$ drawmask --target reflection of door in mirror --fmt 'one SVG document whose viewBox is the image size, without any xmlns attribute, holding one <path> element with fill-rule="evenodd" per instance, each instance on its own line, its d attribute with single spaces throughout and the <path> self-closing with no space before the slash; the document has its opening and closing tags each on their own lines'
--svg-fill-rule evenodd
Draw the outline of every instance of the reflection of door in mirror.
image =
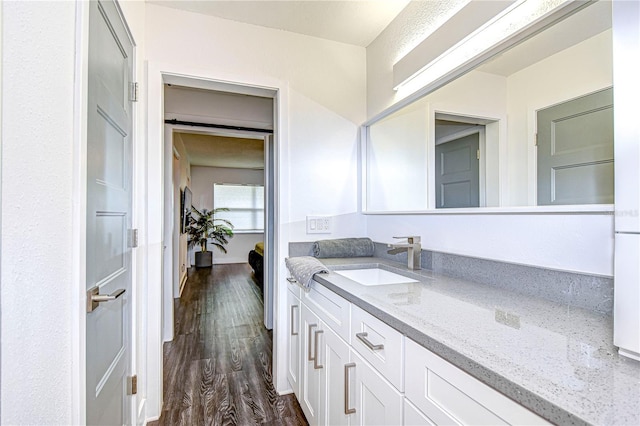
<svg viewBox="0 0 640 426">
<path fill-rule="evenodd" d="M 538 205 L 597 204 L 612 204 L 614 200 L 613 119 L 613 103 L 612 88 L 601 91 L 540 110 L 537 114 L 537 183 Z"/>
<path fill-rule="evenodd" d="M 435 178 L 436 208 L 463 208 L 480 206 L 480 133 L 485 126 L 441 120 L 435 120 Z"/>
</svg>

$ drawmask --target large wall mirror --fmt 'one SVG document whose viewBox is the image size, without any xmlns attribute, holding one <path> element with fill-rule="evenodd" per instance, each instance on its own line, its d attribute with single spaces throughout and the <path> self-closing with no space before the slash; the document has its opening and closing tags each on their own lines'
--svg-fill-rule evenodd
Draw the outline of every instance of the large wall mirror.
<svg viewBox="0 0 640 426">
<path fill-rule="evenodd" d="M 390 212 L 446 211 L 441 209 L 496 208 L 530 206 L 568 206 L 577 210 L 588 210 L 589 206 L 613 204 L 613 122 L 611 2 L 602 1 L 593 3 L 484 63 L 451 82 L 400 108 L 396 107 L 364 126 L 365 139 L 363 152 L 364 196 L 363 210 L 369 213 Z"/>
</svg>

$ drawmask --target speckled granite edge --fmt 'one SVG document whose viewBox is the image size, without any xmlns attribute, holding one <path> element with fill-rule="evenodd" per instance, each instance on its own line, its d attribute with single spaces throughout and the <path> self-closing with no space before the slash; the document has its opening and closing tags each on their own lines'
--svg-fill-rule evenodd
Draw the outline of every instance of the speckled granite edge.
<svg viewBox="0 0 640 426">
<path fill-rule="evenodd" d="M 540 416 L 555 424 L 568 425 L 589 425 L 589 423 L 570 413 L 525 388 L 514 383 L 490 369 L 483 366 L 407 324 L 381 309 L 365 301 L 336 285 L 319 274 L 313 279 L 347 300 L 363 309 L 406 336 L 469 374 Z"/>
<path fill-rule="evenodd" d="M 613 308 L 614 282 L 613 278 L 537 267 L 452 254 L 422 250 L 422 269 L 431 270 L 435 273 L 478 283 L 497 287 L 601 313 L 612 315 Z M 375 243 L 375 257 L 407 265 L 407 251 L 396 252 L 391 250 L 384 243 Z M 289 246 L 289 256 L 313 255 L 313 242 L 291 242 Z"/>
</svg>

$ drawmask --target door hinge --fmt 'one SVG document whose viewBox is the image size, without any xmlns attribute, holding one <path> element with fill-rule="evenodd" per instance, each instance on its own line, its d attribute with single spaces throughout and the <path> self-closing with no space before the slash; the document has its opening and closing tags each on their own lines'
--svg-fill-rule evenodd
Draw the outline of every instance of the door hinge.
<svg viewBox="0 0 640 426">
<path fill-rule="evenodd" d="M 538 135 L 536 132 L 534 135 L 534 146 L 538 146 Z"/>
<path fill-rule="evenodd" d="M 131 248 L 137 248 L 138 246 L 138 229 L 129 229 L 128 232 L 128 247 Z"/>
<path fill-rule="evenodd" d="M 130 92 L 129 97 L 131 102 L 138 102 L 138 95 L 139 87 L 137 82 L 131 82 L 130 85 Z"/>
<path fill-rule="evenodd" d="M 127 394 L 129 395 L 133 395 L 137 394 L 137 375 L 132 375 L 134 376 L 128 376 L 127 379 Z"/>
<path fill-rule="evenodd" d="M 480 160 L 480 151 L 478 148 L 477 153 L 477 159 Z"/>
</svg>

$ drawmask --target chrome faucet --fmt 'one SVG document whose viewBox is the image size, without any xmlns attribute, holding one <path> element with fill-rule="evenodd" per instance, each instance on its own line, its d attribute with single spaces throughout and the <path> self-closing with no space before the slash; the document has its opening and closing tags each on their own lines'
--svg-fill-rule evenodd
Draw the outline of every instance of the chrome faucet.
<svg viewBox="0 0 640 426">
<path fill-rule="evenodd" d="M 398 239 L 407 239 L 407 243 L 392 244 L 388 244 L 388 247 L 393 248 L 407 248 L 408 262 L 408 268 L 412 270 L 417 270 L 421 269 L 421 237 L 417 236 L 410 236 L 408 237 L 392 237 Z"/>
</svg>

